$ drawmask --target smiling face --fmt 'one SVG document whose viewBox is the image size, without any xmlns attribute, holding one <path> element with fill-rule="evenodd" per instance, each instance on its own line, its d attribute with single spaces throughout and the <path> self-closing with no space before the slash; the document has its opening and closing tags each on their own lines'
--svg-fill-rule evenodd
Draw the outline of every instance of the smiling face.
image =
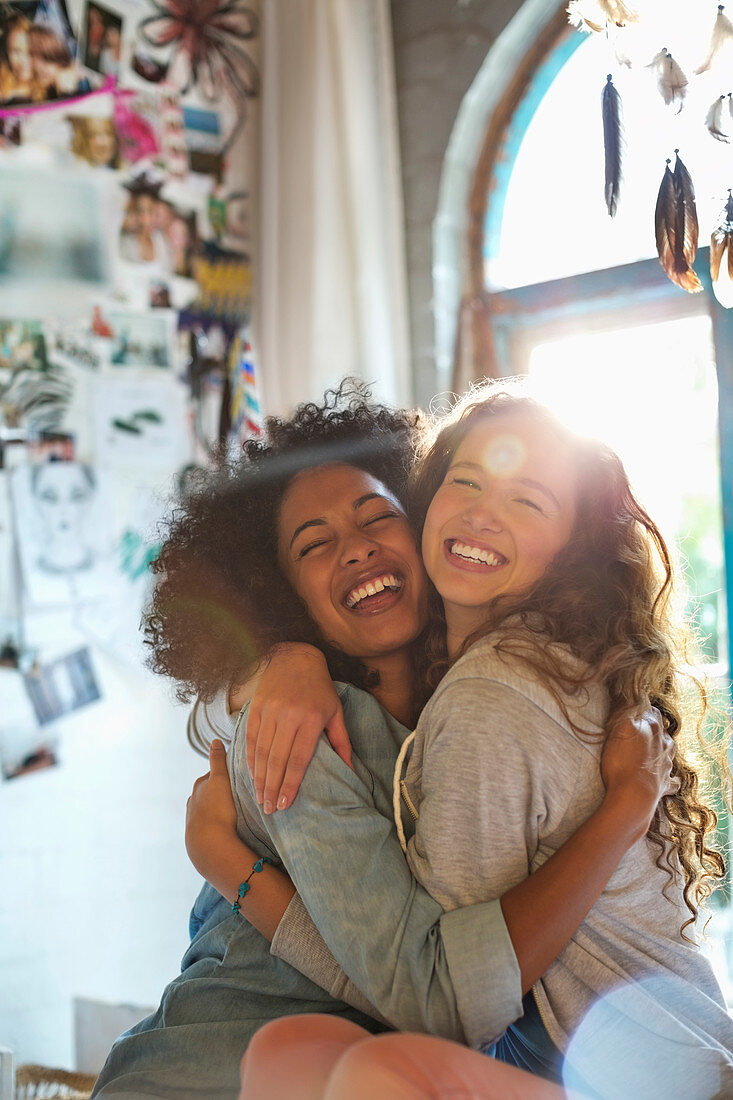
<svg viewBox="0 0 733 1100">
<path fill-rule="evenodd" d="M 96 165 L 107 165 L 113 160 L 116 150 L 116 138 L 114 129 L 111 119 L 101 118 L 87 118 L 86 125 L 89 155 L 89 161 Z"/>
<path fill-rule="evenodd" d="M 455 653 L 467 636 L 485 623 L 490 602 L 500 594 L 514 595 L 528 590 L 567 543 L 575 522 L 577 476 L 569 444 L 546 426 L 519 414 L 507 414 L 480 423 L 465 435 L 428 510 L 423 533 L 422 548 L 426 568 L 443 601 L 446 615 L 449 652 Z"/>
<path fill-rule="evenodd" d="M 393 658 L 402 659 L 426 621 L 426 583 L 413 531 L 399 502 L 383 484 L 363 470 L 345 464 L 313 468 L 294 477 L 282 500 L 279 521 L 279 563 L 289 581 L 304 601 L 326 640 L 377 670 Z"/>
</svg>

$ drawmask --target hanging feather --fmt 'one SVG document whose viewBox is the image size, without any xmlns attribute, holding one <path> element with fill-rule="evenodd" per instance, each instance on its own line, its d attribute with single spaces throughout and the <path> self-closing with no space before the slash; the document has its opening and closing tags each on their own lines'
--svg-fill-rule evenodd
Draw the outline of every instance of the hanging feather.
<svg viewBox="0 0 733 1100">
<path fill-rule="evenodd" d="M 665 104 L 670 105 L 678 104 L 677 113 L 681 111 L 686 93 L 688 81 L 681 68 L 668 51 L 664 48 L 652 60 L 647 67 L 656 69 L 658 89 L 664 100 Z"/>
<path fill-rule="evenodd" d="M 657 249 L 660 261 L 669 279 L 689 292 L 696 292 L 703 289 L 699 279 L 691 266 L 696 254 L 698 239 L 698 226 L 693 185 L 689 173 L 675 150 L 677 157 L 674 172 L 669 168 L 671 160 L 667 160 L 665 172 L 659 191 L 655 212 L 655 230 Z"/>
<path fill-rule="evenodd" d="M 733 194 L 730 189 L 722 222 L 711 236 L 710 253 L 710 270 L 714 293 L 723 306 L 730 308 L 733 304 Z M 723 261 L 726 257 L 727 252 L 727 263 L 723 267 Z"/>
<path fill-rule="evenodd" d="M 697 75 L 709 70 L 716 56 L 727 42 L 733 41 L 733 23 L 723 14 L 725 5 L 718 5 L 718 12 L 713 29 L 709 51 L 707 57 L 700 67 L 695 70 Z"/>
<path fill-rule="evenodd" d="M 609 215 L 613 218 L 617 211 L 621 179 L 622 142 L 621 101 L 620 96 L 612 80 L 612 75 L 608 74 L 602 95 L 602 113 L 605 160 L 605 199 Z"/>
<path fill-rule="evenodd" d="M 621 27 L 631 22 L 637 22 L 639 18 L 638 14 L 622 0 L 570 0 L 567 9 L 569 21 L 573 26 L 599 33 L 605 30 L 608 23 Z"/>
<path fill-rule="evenodd" d="M 639 16 L 637 12 L 621 0 L 598 0 L 599 5 L 609 21 L 613 23 L 617 26 L 624 26 L 628 23 L 633 23 L 638 22 Z"/>
<path fill-rule="evenodd" d="M 581 0 L 570 0 L 567 8 L 567 12 L 570 24 L 579 29 L 589 30 L 595 33 L 603 32 L 605 25 L 600 12 L 595 10 L 595 6 Z"/>
<path fill-rule="evenodd" d="M 722 142 L 729 143 L 729 137 L 723 128 L 724 106 L 728 97 L 722 95 L 714 101 L 709 110 L 706 117 L 706 127 L 711 136 L 717 140 Z M 730 110 L 728 114 L 730 118 Z"/>
</svg>

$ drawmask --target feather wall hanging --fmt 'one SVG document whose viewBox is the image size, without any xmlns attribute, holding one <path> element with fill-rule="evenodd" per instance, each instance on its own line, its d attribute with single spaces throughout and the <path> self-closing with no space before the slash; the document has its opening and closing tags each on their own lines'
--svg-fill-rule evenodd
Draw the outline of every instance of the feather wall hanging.
<svg viewBox="0 0 733 1100">
<path fill-rule="evenodd" d="M 658 89 L 667 105 L 677 106 L 677 112 L 681 111 L 687 90 L 688 80 L 681 68 L 665 47 L 653 59 L 648 66 L 656 71 Z"/>
<path fill-rule="evenodd" d="M 722 221 L 712 234 L 710 246 L 710 272 L 714 293 L 723 306 L 729 308 L 733 303 L 733 194 L 730 189 Z"/>
<path fill-rule="evenodd" d="M 698 225 L 693 182 L 676 149 L 676 161 L 674 171 L 670 170 L 670 160 L 667 160 L 665 171 L 659 191 L 655 212 L 655 232 L 658 255 L 661 264 L 670 280 L 692 294 L 702 290 L 702 285 L 692 266 L 696 254 L 698 241 Z"/>
<path fill-rule="evenodd" d="M 602 32 L 609 23 L 618 27 L 622 27 L 629 23 L 638 22 L 639 16 L 637 12 L 622 0 L 570 0 L 567 9 L 570 23 L 577 27 L 583 26 L 596 33 Z"/>
<path fill-rule="evenodd" d="M 727 95 L 722 95 L 715 100 L 709 109 L 706 116 L 706 128 L 712 137 L 720 142 L 729 143 L 730 139 L 727 129 L 727 124 L 731 117 L 731 94 Z"/>
<path fill-rule="evenodd" d="M 696 75 L 709 71 L 716 57 L 727 43 L 733 42 L 733 23 L 723 14 L 725 5 L 718 5 L 718 12 L 712 33 L 710 47 L 707 57 L 700 67 L 695 70 Z"/>
<path fill-rule="evenodd" d="M 602 95 L 602 113 L 605 160 L 605 200 L 609 216 L 613 218 L 617 212 L 622 172 L 622 116 L 620 94 L 613 83 L 612 75 L 608 74 Z"/>
</svg>

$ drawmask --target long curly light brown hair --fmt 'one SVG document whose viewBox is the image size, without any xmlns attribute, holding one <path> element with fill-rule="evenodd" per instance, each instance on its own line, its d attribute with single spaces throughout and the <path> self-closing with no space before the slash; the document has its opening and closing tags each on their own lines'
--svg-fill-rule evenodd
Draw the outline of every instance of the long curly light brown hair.
<svg viewBox="0 0 733 1100">
<path fill-rule="evenodd" d="M 718 818 L 708 800 L 713 780 L 723 787 L 730 806 L 730 772 L 727 762 L 727 736 L 703 739 L 703 725 L 709 698 L 702 678 L 691 672 L 691 636 L 675 612 L 672 558 L 660 530 L 635 497 L 621 461 L 611 449 L 598 441 L 573 435 L 545 407 L 528 397 L 494 383 L 477 388 L 462 399 L 427 442 L 415 475 L 412 497 L 415 524 L 421 529 L 431 501 L 441 483 L 462 440 L 476 426 L 502 417 L 519 415 L 571 448 L 578 477 L 576 519 L 570 540 L 528 592 L 496 596 L 489 606 L 484 626 L 465 640 L 461 653 L 478 640 L 501 629 L 497 647 L 516 656 L 538 677 L 547 683 L 577 734 L 586 735 L 572 721 L 562 700 L 577 693 L 592 680 L 604 683 L 611 703 L 606 730 L 627 710 L 652 702 L 662 713 L 665 726 L 676 742 L 673 773 L 680 781 L 679 791 L 662 799 L 647 836 L 659 847 L 658 863 L 674 878 L 682 869 L 684 899 L 691 915 L 682 930 L 696 919 L 699 908 L 725 876 L 725 859 L 710 840 Z M 434 686 L 450 665 L 445 644 L 445 620 L 437 593 L 432 592 L 432 623 L 428 634 L 429 682 Z M 570 674 L 549 643 L 561 643 L 584 663 L 588 673 Z"/>
</svg>

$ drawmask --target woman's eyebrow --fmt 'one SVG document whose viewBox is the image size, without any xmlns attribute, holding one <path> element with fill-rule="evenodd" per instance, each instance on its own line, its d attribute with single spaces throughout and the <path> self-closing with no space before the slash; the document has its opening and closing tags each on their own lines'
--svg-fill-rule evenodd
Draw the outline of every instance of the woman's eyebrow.
<svg viewBox="0 0 733 1100">
<path fill-rule="evenodd" d="M 352 504 L 352 509 L 355 511 L 364 504 L 374 499 L 382 500 L 386 503 L 394 503 L 382 494 L 374 492 L 370 492 L 359 497 Z"/>
<path fill-rule="evenodd" d="M 560 503 L 554 493 L 543 483 L 530 478 L 518 478 L 518 483 L 525 486 L 539 491 L 546 495 L 558 510 L 562 510 Z"/>
<path fill-rule="evenodd" d="M 541 482 L 531 478 L 515 478 L 516 483 L 539 491 L 546 495 L 557 509 L 561 510 L 560 503 L 555 495 L 548 486 Z M 450 469 L 457 467 L 463 467 L 481 473 L 486 473 L 485 469 L 481 464 L 468 461 L 459 461 L 451 465 Z"/>
<path fill-rule="evenodd" d="M 312 526 L 323 526 L 327 525 L 327 521 L 323 518 L 314 518 L 306 521 L 297 527 L 292 536 L 290 541 L 289 548 L 292 549 L 293 544 L 298 535 L 304 530 Z"/>
<path fill-rule="evenodd" d="M 312 526 L 326 526 L 328 521 L 324 518 L 312 518 L 299 525 L 293 533 L 289 546 L 291 548 L 298 535 L 304 530 Z M 382 500 L 386 503 L 395 503 L 381 494 L 375 492 L 371 492 L 358 497 L 352 504 L 352 509 L 355 511 L 366 503 L 374 499 Z"/>
</svg>

